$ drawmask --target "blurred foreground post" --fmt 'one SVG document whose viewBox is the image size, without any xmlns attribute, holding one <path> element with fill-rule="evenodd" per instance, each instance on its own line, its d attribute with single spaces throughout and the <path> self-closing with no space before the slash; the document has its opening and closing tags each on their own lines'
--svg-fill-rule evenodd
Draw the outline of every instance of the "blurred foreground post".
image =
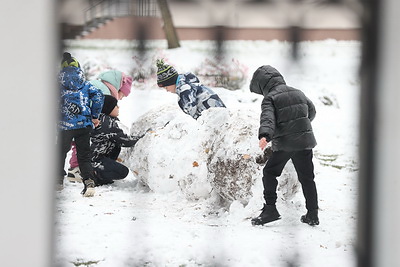
<svg viewBox="0 0 400 267">
<path fill-rule="evenodd" d="M 33 0 L 22 3 L 18 1 L 2 1 L 0 20 L 0 27 L 3 34 L 0 49 L 4 64 L 1 68 L 2 85 L 5 90 L 2 91 L 3 107 L 0 162 L 1 166 L 0 207 L 1 212 L 0 229 L 0 265 L 18 267 L 51 267 L 53 219 L 52 219 L 56 177 L 55 172 L 55 152 L 58 88 L 56 84 L 57 68 L 59 64 L 55 62 L 55 54 L 59 52 L 57 48 L 55 1 L 47 0 Z"/>
<path fill-rule="evenodd" d="M 397 65 L 400 60 L 399 50 L 400 40 L 398 33 L 398 10 L 400 10 L 400 2 L 396 0 L 364 0 L 363 38 L 363 49 L 361 67 L 361 96 L 360 149 L 359 198 L 358 231 L 357 250 L 359 267 L 385 267 L 400 266 L 400 233 L 399 229 L 400 217 L 400 170 L 399 166 L 400 150 L 400 120 L 398 119 L 400 95 L 398 87 L 400 83 L 400 77 Z"/>
</svg>

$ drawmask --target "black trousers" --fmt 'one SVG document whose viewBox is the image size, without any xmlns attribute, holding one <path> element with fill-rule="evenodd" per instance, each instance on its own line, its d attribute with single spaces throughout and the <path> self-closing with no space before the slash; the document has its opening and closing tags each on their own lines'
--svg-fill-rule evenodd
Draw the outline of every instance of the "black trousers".
<svg viewBox="0 0 400 267">
<path fill-rule="evenodd" d="M 108 184 L 113 182 L 113 180 L 119 180 L 124 178 L 128 175 L 129 171 L 127 167 L 120 163 L 116 161 L 121 151 L 121 147 L 117 146 L 107 155 L 99 160 L 100 165 L 94 168 L 96 175 L 96 185 Z"/>
<path fill-rule="evenodd" d="M 101 159 L 100 160 L 100 164 L 101 163 L 99 167 L 95 167 L 94 169 L 96 173 L 96 183 L 99 185 L 111 183 L 115 180 L 123 179 L 124 178 L 128 175 L 129 171 L 127 167 L 113 159 L 111 158 L 105 157 Z"/>
<path fill-rule="evenodd" d="M 93 179 L 94 175 L 93 170 L 91 163 L 90 135 L 92 128 L 90 127 L 85 128 L 70 130 L 59 131 L 59 136 L 58 141 L 60 152 L 59 164 L 60 174 L 62 178 L 65 174 L 64 168 L 66 156 L 68 152 L 71 148 L 71 143 L 74 139 L 76 146 L 77 154 L 77 158 L 81 174 L 83 180 L 89 179 Z"/>
<path fill-rule="evenodd" d="M 302 151 L 295 151 L 291 152 L 283 151 L 275 151 L 268 160 L 263 170 L 263 174 L 264 198 L 267 205 L 275 205 L 277 198 L 277 194 L 276 192 L 278 183 L 277 179 L 281 174 L 286 164 L 290 158 L 293 163 L 298 176 L 299 181 L 301 184 L 304 197 L 305 197 L 307 210 L 318 209 L 318 201 L 316 185 L 314 181 L 314 166 L 312 161 L 313 155 L 313 150 L 304 150 Z"/>
</svg>

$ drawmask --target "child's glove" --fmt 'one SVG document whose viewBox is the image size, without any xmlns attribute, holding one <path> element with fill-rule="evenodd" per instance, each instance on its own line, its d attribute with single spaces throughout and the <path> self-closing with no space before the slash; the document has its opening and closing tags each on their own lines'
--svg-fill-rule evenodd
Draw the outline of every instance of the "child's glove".
<svg viewBox="0 0 400 267">
<path fill-rule="evenodd" d="M 261 164 L 261 165 L 266 163 L 267 161 L 271 156 L 273 151 L 272 152 L 272 148 L 271 146 L 267 146 L 263 151 L 263 154 L 257 156 L 255 160 L 256 160 L 256 163 Z"/>
</svg>

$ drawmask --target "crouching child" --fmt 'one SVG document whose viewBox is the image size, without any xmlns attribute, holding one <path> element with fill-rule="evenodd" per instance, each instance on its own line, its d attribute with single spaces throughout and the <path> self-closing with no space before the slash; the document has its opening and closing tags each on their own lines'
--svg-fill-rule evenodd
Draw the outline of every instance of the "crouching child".
<svg viewBox="0 0 400 267">
<path fill-rule="evenodd" d="M 91 136 L 92 166 L 95 172 L 95 184 L 98 186 L 112 183 L 116 180 L 124 179 L 129 174 L 129 169 L 124 165 L 117 161 L 119 155 L 122 147 L 133 147 L 142 136 L 130 136 L 124 133 L 118 118 L 119 112 L 118 102 L 117 99 L 110 95 L 105 95 L 103 108 L 99 118 L 100 124 L 92 131 Z"/>
<path fill-rule="evenodd" d="M 226 107 L 220 97 L 211 89 L 200 82 L 197 76 L 190 72 L 183 74 L 178 74 L 174 67 L 167 64 L 161 59 L 156 61 L 157 69 L 157 83 L 159 87 L 165 88 L 168 92 L 177 94 L 179 98 L 178 104 L 182 111 L 195 119 L 198 119 L 203 111 L 213 107 Z"/>
</svg>

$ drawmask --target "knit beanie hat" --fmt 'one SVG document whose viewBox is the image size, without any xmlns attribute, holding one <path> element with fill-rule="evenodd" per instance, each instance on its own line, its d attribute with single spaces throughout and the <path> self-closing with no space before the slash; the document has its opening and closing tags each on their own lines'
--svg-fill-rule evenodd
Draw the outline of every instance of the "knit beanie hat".
<svg viewBox="0 0 400 267">
<path fill-rule="evenodd" d="M 132 80 L 132 77 L 129 76 L 122 73 L 122 77 L 121 86 L 119 90 L 120 91 L 125 95 L 126 98 L 130 93 L 131 91 Z"/>
<path fill-rule="evenodd" d="M 116 98 L 110 95 L 104 95 L 104 102 L 102 110 L 102 113 L 109 115 L 117 105 L 118 101 Z"/>
<path fill-rule="evenodd" d="M 177 71 L 171 66 L 165 63 L 163 59 L 159 59 L 156 61 L 157 69 L 157 83 L 159 87 L 163 87 L 175 84 L 177 79 L 178 75 Z"/>
<path fill-rule="evenodd" d="M 66 52 L 63 53 L 63 58 L 61 62 L 61 66 L 62 68 L 70 66 L 72 66 L 80 68 L 80 64 L 79 63 L 76 59 L 72 57 L 70 53 Z"/>
</svg>

